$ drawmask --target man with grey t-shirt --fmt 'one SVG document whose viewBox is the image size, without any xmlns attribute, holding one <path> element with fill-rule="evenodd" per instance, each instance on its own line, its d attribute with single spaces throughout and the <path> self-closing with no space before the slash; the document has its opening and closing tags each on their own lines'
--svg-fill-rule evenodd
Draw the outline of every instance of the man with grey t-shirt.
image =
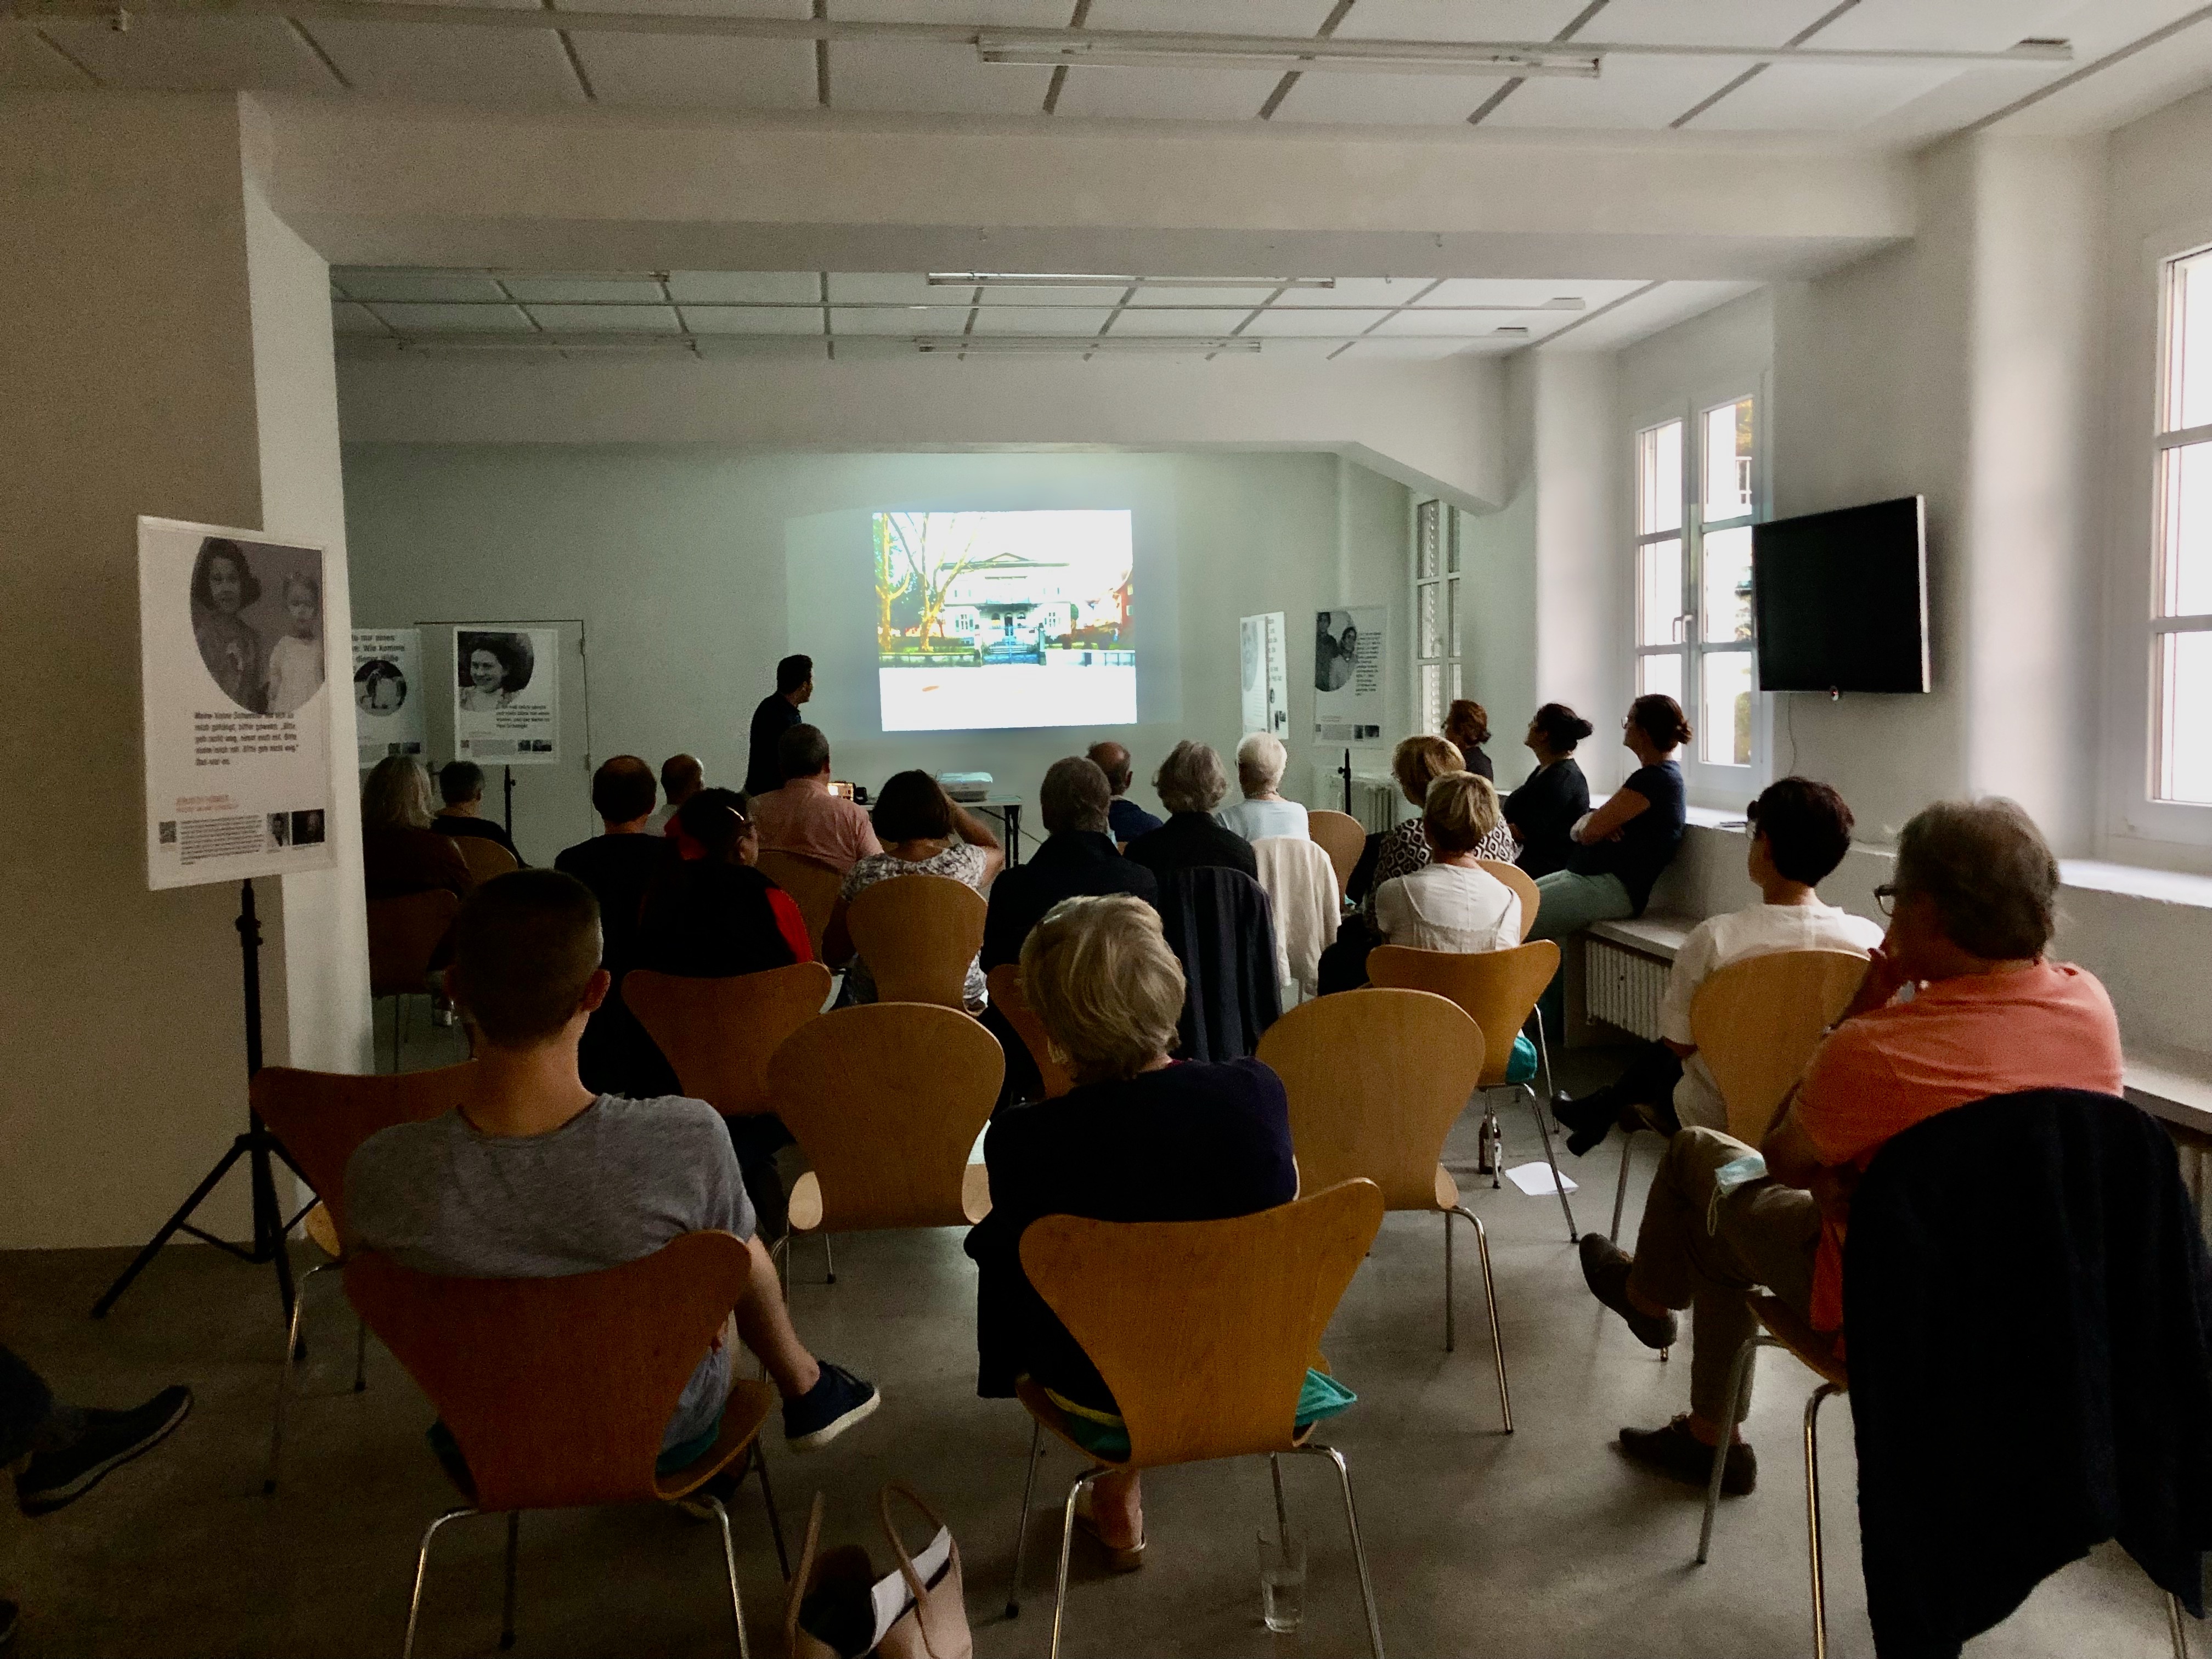
<svg viewBox="0 0 2212 1659">
<path fill-rule="evenodd" d="M 750 1283 L 732 1314 L 736 1334 L 764 1364 L 782 1396 L 785 1438 L 796 1450 L 815 1449 L 872 1413 L 880 1399 L 872 1385 L 810 1354 L 793 1332 L 721 1118 L 705 1102 L 674 1097 L 641 1101 L 587 1091 L 578 1078 L 575 1051 L 586 1021 L 606 995 L 596 900 L 580 881 L 555 871 L 526 871 L 501 877 L 477 890 L 457 918 L 447 991 L 477 1031 L 477 1077 L 457 1112 L 381 1131 L 357 1150 L 346 1171 L 346 1212 L 354 1242 L 423 1273 L 482 1278 L 562 1277 L 639 1260 L 684 1232 L 719 1229 L 744 1240 L 752 1262 Z M 711 1446 L 730 1388 L 728 1328 L 689 1380 L 663 1437 L 663 1466 L 679 1468 Z"/>
</svg>

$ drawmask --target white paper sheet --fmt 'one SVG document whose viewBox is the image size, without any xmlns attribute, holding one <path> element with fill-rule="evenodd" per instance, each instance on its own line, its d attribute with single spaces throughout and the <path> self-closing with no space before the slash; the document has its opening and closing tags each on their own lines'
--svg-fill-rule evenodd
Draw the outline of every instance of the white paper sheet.
<svg viewBox="0 0 2212 1659">
<path fill-rule="evenodd" d="M 1506 1170 L 1504 1174 L 1523 1194 L 1533 1196 L 1554 1196 L 1559 1188 L 1554 1183 L 1550 1165 L 1541 1162 L 1533 1162 Z M 1571 1177 L 1562 1174 L 1559 1181 L 1570 1194 L 1577 1189 L 1578 1184 Z"/>
</svg>

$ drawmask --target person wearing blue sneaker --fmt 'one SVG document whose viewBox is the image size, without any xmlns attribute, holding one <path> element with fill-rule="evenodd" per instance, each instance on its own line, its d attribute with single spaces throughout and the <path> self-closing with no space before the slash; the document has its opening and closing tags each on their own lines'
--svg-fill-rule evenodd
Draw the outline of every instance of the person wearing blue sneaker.
<svg viewBox="0 0 2212 1659">
<path fill-rule="evenodd" d="M 687 1384 L 663 1435 L 663 1472 L 680 1468 L 713 1446 L 730 1388 L 734 1341 L 757 1355 L 782 1396 L 785 1441 L 795 1451 L 817 1450 L 873 1413 L 881 1398 L 872 1384 L 810 1353 L 794 1331 L 721 1119 L 706 1103 L 678 1097 L 639 1101 L 586 1089 L 577 1073 L 577 1047 L 589 1018 L 607 994 L 598 903 L 583 883 L 554 870 L 506 874 L 480 887 L 458 915 L 447 991 L 474 1031 L 477 1077 L 455 1112 L 383 1130 L 359 1148 L 347 1168 L 345 1210 L 353 1242 L 424 1273 L 482 1278 L 557 1277 L 599 1270 L 646 1256 L 684 1232 L 719 1229 L 744 1240 L 752 1262 L 750 1280 L 721 1335 Z"/>
</svg>

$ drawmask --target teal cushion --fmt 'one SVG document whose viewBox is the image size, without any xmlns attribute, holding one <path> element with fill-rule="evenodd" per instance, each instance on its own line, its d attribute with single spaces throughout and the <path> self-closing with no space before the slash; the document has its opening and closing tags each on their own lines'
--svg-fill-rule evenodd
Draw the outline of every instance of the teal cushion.
<svg viewBox="0 0 2212 1659">
<path fill-rule="evenodd" d="M 1297 1427 L 1302 1430 L 1312 1424 L 1341 1413 L 1357 1401 L 1357 1395 L 1328 1375 L 1309 1369 L 1302 1386 L 1294 1419 Z M 1120 1462 L 1129 1456 L 1130 1444 L 1125 1428 L 1070 1413 L 1064 1419 L 1070 1438 L 1091 1455 L 1109 1462 Z"/>
<path fill-rule="evenodd" d="M 1525 1033 L 1516 1035 L 1505 1073 L 1504 1082 L 1510 1084 L 1520 1084 L 1532 1081 L 1538 1073 L 1538 1051 Z"/>
</svg>

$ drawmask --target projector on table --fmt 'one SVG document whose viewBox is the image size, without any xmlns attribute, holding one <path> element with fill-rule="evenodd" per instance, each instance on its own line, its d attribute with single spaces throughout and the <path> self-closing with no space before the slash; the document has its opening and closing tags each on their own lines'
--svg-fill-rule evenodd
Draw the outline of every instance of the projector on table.
<svg viewBox="0 0 2212 1659">
<path fill-rule="evenodd" d="M 966 804 L 981 803 L 988 798 L 993 781 L 993 775 L 987 772 L 947 772 L 937 775 L 937 780 L 953 802 Z"/>
</svg>

